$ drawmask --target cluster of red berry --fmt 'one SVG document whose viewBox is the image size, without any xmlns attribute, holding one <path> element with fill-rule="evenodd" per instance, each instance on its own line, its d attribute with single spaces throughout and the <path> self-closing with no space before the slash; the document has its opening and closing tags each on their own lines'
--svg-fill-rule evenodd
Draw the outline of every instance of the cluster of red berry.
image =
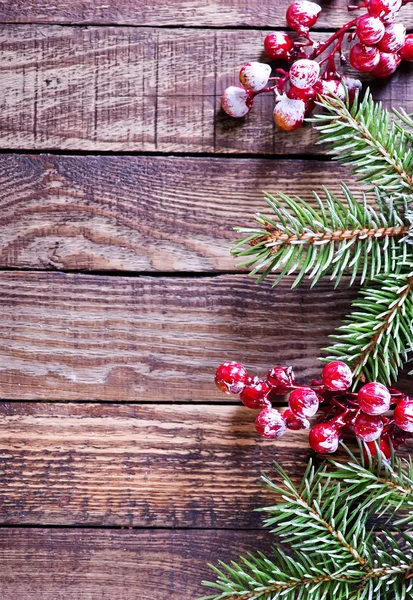
<svg viewBox="0 0 413 600">
<path fill-rule="evenodd" d="M 271 77 L 271 65 L 258 62 L 249 62 L 242 67 L 239 75 L 241 86 L 229 86 L 222 95 L 222 106 L 226 113 L 233 117 L 243 117 L 250 111 L 255 96 L 264 92 L 275 93 L 274 121 L 283 130 L 292 131 L 300 127 L 304 120 L 313 110 L 318 96 L 335 95 L 344 100 L 348 95 L 350 103 L 361 86 L 361 81 L 339 74 L 335 60 L 338 54 L 342 65 L 346 62 L 342 47 L 347 32 L 349 41 L 356 41 L 349 52 L 349 63 L 360 72 L 368 72 L 378 78 L 387 78 L 396 70 L 402 59 L 413 62 L 413 34 L 406 35 L 406 27 L 397 20 L 401 7 L 412 0 L 366 0 L 361 6 L 348 6 L 349 10 L 367 8 L 367 13 L 348 22 L 323 43 L 317 42 L 311 38 L 309 30 L 317 21 L 321 8 L 318 4 L 305 0 L 296 0 L 288 8 L 286 17 L 288 26 L 298 34 L 298 40 L 294 40 L 285 32 L 275 32 L 268 34 L 264 42 L 264 51 L 270 59 L 287 61 L 290 65 L 288 71 L 278 68 L 275 77 Z"/>
<path fill-rule="evenodd" d="M 247 408 L 260 410 L 256 420 L 256 430 L 263 438 L 276 439 L 284 435 L 287 429 L 294 430 L 310 429 L 310 418 L 315 416 L 321 407 L 321 412 L 316 424 L 312 428 L 309 435 L 309 444 L 316 452 L 325 454 L 335 452 L 343 435 L 351 433 L 367 444 L 373 456 L 377 449 L 375 441 L 380 438 L 380 448 L 385 457 L 390 457 L 390 439 L 394 448 L 400 446 L 413 431 L 413 399 L 393 388 L 388 388 L 377 382 L 366 383 L 357 393 L 349 391 L 352 384 L 352 372 L 345 363 L 338 361 L 327 364 L 323 369 L 321 381 L 313 380 L 310 386 L 297 386 L 291 367 L 275 366 L 268 374 L 265 380 L 249 376 L 245 368 L 236 362 L 228 362 L 221 365 L 217 369 L 215 381 L 219 389 L 225 393 L 240 394 L 240 399 Z M 272 406 L 271 396 L 289 393 L 288 408 L 282 414 Z M 385 416 L 392 404 L 396 404 L 392 419 Z"/>
</svg>

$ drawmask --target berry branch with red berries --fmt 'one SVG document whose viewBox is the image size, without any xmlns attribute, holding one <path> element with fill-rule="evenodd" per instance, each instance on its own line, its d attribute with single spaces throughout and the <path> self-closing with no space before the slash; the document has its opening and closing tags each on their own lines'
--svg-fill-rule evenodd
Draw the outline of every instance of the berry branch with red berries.
<svg viewBox="0 0 413 600">
<path fill-rule="evenodd" d="M 240 86 L 229 86 L 222 95 L 222 107 L 228 115 L 237 118 L 245 117 L 250 111 L 256 96 L 263 93 L 273 93 L 275 98 L 273 117 L 276 124 L 282 130 L 293 131 L 300 127 L 314 109 L 318 97 L 335 95 L 344 100 L 348 97 L 351 103 L 362 85 L 360 81 L 341 74 L 337 67 L 337 58 L 341 66 L 347 62 L 342 43 L 347 39 L 352 44 L 348 59 L 351 66 L 360 73 L 368 73 L 379 79 L 388 78 L 396 71 L 402 60 L 413 61 L 413 34 L 407 34 L 405 25 L 398 21 L 402 6 L 412 0 L 368 0 L 359 6 L 348 6 L 351 11 L 365 9 L 366 13 L 347 22 L 324 42 L 316 42 L 310 35 L 310 28 L 314 26 L 322 9 L 318 4 L 305 0 L 296 0 L 288 8 L 286 15 L 287 24 L 297 35 L 296 40 L 284 32 L 274 32 L 267 35 L 264 41 L 264 52 L 272 60 L 285 62 L 289 70 L 279 67 L 275 69 L 275 76 L 271 77 L 272 69 L 269 64 L 257 62 L 249 62 L 242 67 L 239 74 Z"/>
</svg>

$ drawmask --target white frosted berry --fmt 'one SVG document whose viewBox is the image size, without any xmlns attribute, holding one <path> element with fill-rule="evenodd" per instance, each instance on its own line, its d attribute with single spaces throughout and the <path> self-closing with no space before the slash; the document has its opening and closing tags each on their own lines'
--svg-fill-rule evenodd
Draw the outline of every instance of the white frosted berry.
<svg viewBox="0 0 413 600">
<path fill-rule="evenodd" d="M 281 129 L 285 131 L 293 131 L 301 126 L 304 120 L 305 112 L 305 104 L 303 100 L 297 99 L 290 99 L 287 95 L 283 95 L 278 98 L 273 115 L 276 125 Z"/>
<path fill-rule="evenodd" d="M 343 102 L 346 98 L 346 94 L 345 89 L 343 85 L 340 81 L 336 80 L 320 80 L 316 85 L 317 92 L 323 95 L 333 95 L 339 97 Z"/>
<path fill-rule="evenodd" d="M 379 49 L 384 52 L 398 52 L 403 46 L 405 42 L 406 36 L 406 27 L 401 23 L 392 23 L 386 27 L 385 32 L 383 37 L 378 45 Z"/>
<path fill-rule="evenodd" d="M 289 73 L 291 84 L 297 87 L 303 89 L 312 87 L 316 82 L 319 76 L 320 70 L 319 64 L 315 61 L 307 59 L 299 59 L 291 67 Z"/>
<path fill-rule="evenodd" d="M 264 63 L 252 62 L 244 65 L 241 69 L 239 75 L 240 82 L 246 89 L 254 91 L 260 91 L 267 85 L 271 72 L 271 67 Z"/>
<path fill-rule="evenodd" d="M 344 76 L 342 79 L 342 83 L 347 89 L 350 105 L 354 102 L 356 95 L 361 91 L 362 87 L 362 83 L 359 79 L 351 78 L 353 77 Z"/>
<path fill-rule="evenodd" d="M 249 111 L 252 105 L 252 93 L 239 86 L 230 86 L 223 93 L 221 101 L 223 110 L 230 116 L 237 118 L 244 117 Z"/>
</svg>

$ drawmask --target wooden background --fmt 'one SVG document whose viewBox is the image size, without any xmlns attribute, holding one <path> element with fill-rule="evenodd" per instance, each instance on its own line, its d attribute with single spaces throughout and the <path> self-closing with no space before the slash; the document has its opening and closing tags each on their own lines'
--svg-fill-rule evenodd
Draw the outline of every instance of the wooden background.
<svg viewBox="0 0 413 600">
<path fill-rule="evenodd" d="M 256 481 L 276 457 L 293 476 L 300 477 L 309 454 L 305 435 L 291 434 L 276 444 L 255 437 L 252 413 L 213 388 L 215 366 L 226 359 L 236 359 L 261 376 L 272 363 L 293 364 L 301 380 L 318 374 L 317 358 L 329 334 L 348 309 L 354 293 L 344 287 L 334 293 L 329 283 L 292 293 L 287 282 L 273 291 L 269 281 L 257 287 L 229 255 L 234 225 L 251 223 L 252 213 L 264 207 L 260 190 L 296 192 L 309 199 L 311 189 L 325 184 L 334 187 L 349 174 L 328 159 L 308 126 L 293 134 L 283 134 L 271 125 L 271 99 L 259 98 L 252 114 L 241 122 L 229 119 L 219 109 L 219 95 L 234 80 L 241 63 L 261 57 L 265 30 L 283 26 L 287 0 L 0 0 L 0 426 L 0 596 L 2 600 L 191 600 L 202 594 L 200 580 L 208 574 L 205 562 L 234 557 L 250 548 L 269 548 L 271 537 L 259 530 L 260 518 L 253 510 L 269 500 Z M 404 65 L 390 82 L 372 84 L 377 99 L 413 111 L 413 69 Z M 322 38 L 347 18 L 344 0 L 323 3 L 317 36 Z M 413 28 L 413 6 L 403 8 L 404 22 Z"/>
</svg>

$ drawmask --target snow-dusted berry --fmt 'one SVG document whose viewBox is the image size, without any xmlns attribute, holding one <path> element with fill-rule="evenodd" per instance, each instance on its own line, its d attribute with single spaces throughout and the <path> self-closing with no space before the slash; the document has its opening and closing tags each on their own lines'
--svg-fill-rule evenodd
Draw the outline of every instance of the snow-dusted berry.
<svg viewBox="0 0 413 600">
<path fill-rule="evenodd" d="M 230 86 L 223 93 L 221 101 L 223 110 L 231 117 L 240 118 L 245 116 L 251 108 L 253 99 L 253 93 L 240 86 Z"/>
<path fill-rule="evenodd" d="M 385 23 L 389 23 L 393 21 L 397 18 L 399 12 L 402 6 L 402 0 L 368 0 L 367 7 L 369 14 L 378 17 Z"/>
<path fill-rule="evenodd" d="M 381 415 L 389 410 L 391 402 L 391 395 L 387 388 L 383 385 L 377 382 L 372 382 L 363 386 L 358 393 L 357 398 L 360 409 L 364 412 L 370 415 Z"/>
<path fill-rule="evenodd" d="M 315 61 L 307 59 L 299 59 L 291 67 L 289 73 L 290 81 L 292 85 L 301 89 L 310 88 L 314 86 L 320 74 L 320 65 Z"/>
<path fill-rule="evenodd" d="M 294 386 L 296 382 L 295 377 L 293 371 L 291 367 L 275 366 L 270 371 L 267 376 L 267 381 L 269 385 L 273 388 L 274 393 L 282 394 L 288 392 L 290 388 Z"/>
<path fill-rule="evenodd" d="M 240 82 L 245 89 L 254 91 L 256 92 L 262 90 L 267 85 L 271 72 L 271 67 L 265 63 L 255 62 L 251 62 L 244 65 L 240 70 L 239 77 Z"/>
<path fill-rule="evenodd" d="M 218 388 L 222 391 L 228 394 L 232 393 L 237 394 L 241 393 L 248 380 L 248 374 L 245 368 L 241 364 L 234 362 L 227 362 L 220 365 L 216 371 L 215 382 Z"/>
<path fill-rule="evenodd" d="M 399 402 L 395 408 L 394 413 L 394 419 L 395 423 L 398 427 L 404 431 L 409 432 L 413 432 L 413 399 L 407 398 Z"/>
<path fill-rule="evenodd" d="M 356 27 L 356 34 L 359 39 L 363 44 L 372 45 L 378 43 L 383 37 L 385 33 L 385 26 L 379 17 L 368 15 L 364 15 L 358 19 Z"/>
<path fill-rule="evenodd" d="M 341 81 L 333 79 L 329 80 L 320 79 L 316 83 L 314 87 L 317 93 L 323 96 L 328 96 L 332 95 L 337 96 L 344 101 L 346 98 L 346 94 L 345 89 Z"/>
<path fill-rule="evenodd" d="M 413 34 L 408 34 L 406 37 L 403 47 L 400 49 L 399 54 L 403 60 L 409 61 L 413 61 Z"/>
<path fill-rule="evenodd" d="M 309 437 L 309 443 L 311 447 L 315 452 L 325 454 L 334 453 L 337 449 L 339 444 L 340 438 L 339 430 L 336 424 L 328 422 L 324 423 L 320 423 L 314 426 L 310 432 Z"/>
<path fill-rule="evenodd" d="M 287 8 L 286 18 L 288 26 L 292 29 L 302 34 L 307 32 L 316 22 L 319 14 L 321 11 L 321 7 L 316 3 L 305 0 L 296 0 Z"/>
<path fill-rule="evenodd" d="M 267 439 L 276 439 L 282 436 L 287 430 L 286 424 L 279 411 L 271 408 L 272 409 L 265 409 L 258 414 L 255 424 L 258 434 Z"/>
<path fill-rule="evenodd" d="M 305 105 L 304 101 L 291 99 L 286 95 L 281 95 L 277 99 L 273 114 L 274 120 L 277 126 L 284 131 L 293 131 L 299 128 L 303 123 L 305 115 Z"/>
<path fill-rule="evenodd" d="M 362 88 L 362 83 L 360 80 L 346 76 L 341 79 L 343 84 L 347 89 L 350 105 L 355 101 L 356 94 L 360 92 Z"/>
<path fill-rule="evenodd" d="M 381 416 L 377 415 L 370 415 L 363 413 L 365 412 L 360 411 L 356 417 L 354 423 L 354 432 L 357 437 L 361 440 L 365 442 L 371 442 L 379 438 L 383 430 L 384 425 Z"/>
<path fill-rule="evenodd" d="M 286 409 L 282 415 L 288 429 L 295 431 L 302 430 L 306 430 L 310 428 L 310 421 L 306 418 L 300 418 L 295 415 L 290 409 Z"/>
<path fill-rule="evenodd" d="M 240 400 L 247 408 L 254 409 L 262 409 L 265 407 L 271 408 L 271 404 L 267 397 L 271 389 L 268 383 L 257 378 L 254 378 L 253 382 L 246 384 L 240 395 Z"/>
<path fill-rule="evenodd" d="M 318 93 L 314 87 L 306 88 L 302 89 L 295 86 L 291 85 L 287 92 L 287 95 L 290 99 L 301 100 L 305 103 L 305 116 L 309 115 L 315 107 L 315 101 Z"/>
<path fill-rule="evenodd" d="M 400 64 L 402 58 L 396 53 L 390 53 L 380 52 L 380 60 L 378 65 L 371 72 L 376 78 L 383 79 L 388 77 L 392 75 L 396 70 Z"/>
<path fill-rule="evenodd" d="M 281 32 L 272 32 L 267 35 L 264 41 L 264 50 L 267 56 L 273 59 L 282 60 L 289 60 L 291 56 L 291 51 L 294 45 L 293 41 L 287 33 Z"/>
<path fill-rule="evenodd" d="M 327 363 L 322 372 L 322 383 L 329 389 L 335 391 L 345 391 L 352 385 L 352 371 L 344 362 L 338 361 Z"/>
<path fill-rule="evenodd" d="M 403 46 L 405 42 L 406 36 L 406 27 L 401 23 L 392 23 L 387 26 L 384 35 L 380 41 L 378 45 L 379 49 L 384 52 L 389 53 L 394 52 L 398 52 Z"/>
<path fill-rule="evenodd" d="M 355 69 L 361 72 L 369 72 L 373 70 L 378 64 L 380 60 L 380 56 L 379 51 L 376 47 L 370 46 L 366 46 L 360 43 L 356 43 L 351 49 L 349 57 L 350 63 Z"/>
<path fill-rule="evenodd" d="M 313 417 L 317 412 L 319 408 L 319 399 L 316 393 L 311 388 L 299 387 L 291 392 L 288 400 L 289 408 L 296 417 L 303 418 Z"/>
</svg>

